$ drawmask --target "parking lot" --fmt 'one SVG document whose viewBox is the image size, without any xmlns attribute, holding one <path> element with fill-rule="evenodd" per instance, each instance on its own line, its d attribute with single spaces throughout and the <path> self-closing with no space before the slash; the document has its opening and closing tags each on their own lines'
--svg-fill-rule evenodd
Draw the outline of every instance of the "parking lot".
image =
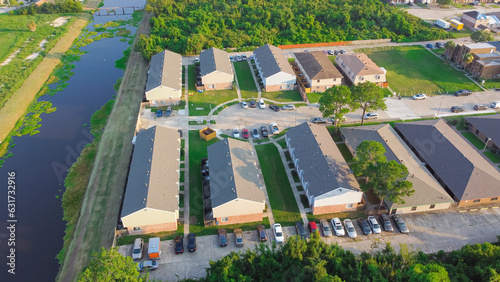
<svg viewBox="0 0 500 282">
<path fill-rule="evenodd" d="M 403 215 L 410 230 L 409 234 L 383 232 L 375 235 L 364 236 L 355 219 L 352 219 L 358 235 L 356 239 L 335 236 L 327 238 L 322 237 L 326 243 L 337 243 L 345 249 L 357 254 L 364 252 L 374 252 L 383 249 L 388 241 L 395 249 L 399 251 L 399 244 L 406 244 L 413 250 L 420 250 L 427 253 L 432 253 L 442 250 L 449 251 L 458 249 L 467 244 L 472 244 L 497 241 L 497 237 L 500 233 L 500 208 L 492 208 L 469 212 L 447 211 Z M 224 248 L 217 246 L 217 235 L 197 237 L 197 251 L 193 253 L 186 252 L 178 256 L 174 254 L 174 245 L 172 240 L 162 242 L 162 254 L 159 269 L 150 273 L 151 278 L 171 281 L 175 281 L 190 278 L 204 277 L 210 260 L 217 260 L 233 251 L 243 251 L 248 248 L 253 249 L 259 243 L 256 230 L 244 232 L 245 246 L 241 248 L 236 247 L 234 241 L 234 234 L 228 234 L 229 244 Z M 131 255 L 132 245 L 119 246 L 119 252 L 127 257 Z M 285 238 L 296 235 L 294 227 L 284 227 Z M 272 230 L 267 230 L 268 245 L 272 244 L 274 236 Z M 144 253 L 144 258 L 147 259 L 147 242 L 145 242 Z M 396 224 L 392 222 L 395 229 L 397 230 Z"/>
</svg>

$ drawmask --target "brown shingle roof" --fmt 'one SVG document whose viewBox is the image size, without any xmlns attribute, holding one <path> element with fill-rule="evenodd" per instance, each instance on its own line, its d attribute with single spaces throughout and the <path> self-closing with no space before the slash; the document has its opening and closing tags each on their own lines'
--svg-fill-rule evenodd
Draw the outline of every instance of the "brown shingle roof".
<svg viewBox="0 0 500 282">
<path fill-rule="evenodd" d="M 308 77 L 312 80 L 324 79 L 339 78 L 343 78 L 343 76 L 324 53 L 320 51 L 313 51 L 315 52 L 310 52 L 294 53 L 296 58 L 302 66 Z"/>
<path fill-rule="evenodd" d="M 358 76 L 384 74 L 384 71 L 373 62 L 366 54 L 362 53 L 357 53 L 359 54 L 347 55 L 348 54 L 337 55 L 341 58 L 338 58 L 342 60 L 355 76 Z"/>
</svg>

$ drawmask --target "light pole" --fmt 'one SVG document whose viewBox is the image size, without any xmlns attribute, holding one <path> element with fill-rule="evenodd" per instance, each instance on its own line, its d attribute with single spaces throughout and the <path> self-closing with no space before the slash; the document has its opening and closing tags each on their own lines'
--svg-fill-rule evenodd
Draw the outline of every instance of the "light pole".
<svg viewBox="0 0 500 282">
<path fill-rule="evenodd" d="M 483 152 L 485 150 L 489 141 L 491 141 L 491 138 L 488 137 L 486 141 L 485 145 L 483 149 Z"/>
</svg>

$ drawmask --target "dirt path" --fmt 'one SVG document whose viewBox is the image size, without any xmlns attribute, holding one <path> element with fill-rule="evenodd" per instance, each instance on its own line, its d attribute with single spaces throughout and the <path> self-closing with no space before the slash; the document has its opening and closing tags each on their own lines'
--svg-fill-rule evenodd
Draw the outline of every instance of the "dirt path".
<svg viewBox="0 0 500 282">
<path fill-rule="evenodd" d="M 132 140 L 148 71 L 148 63 L 136 52 L 132 52 L 116 100 L 114 107 L 99 145 L 93 169 L 83 203 L 80 216 L 74 233 L 74 237 L 71 243 L 62 268 L 56 280 L 61 281 L 75 281 L 79 271 L 87 265 L 92 253 L 103 247 L 109 248 L 112 243 L 122 197 L 130 159 L 132 151 Z M 135 42 L 140 34 L 149 34 L 149 27 L 148 23 L 151 16 L 146 14 L 136 34 Z"/>
</svg>

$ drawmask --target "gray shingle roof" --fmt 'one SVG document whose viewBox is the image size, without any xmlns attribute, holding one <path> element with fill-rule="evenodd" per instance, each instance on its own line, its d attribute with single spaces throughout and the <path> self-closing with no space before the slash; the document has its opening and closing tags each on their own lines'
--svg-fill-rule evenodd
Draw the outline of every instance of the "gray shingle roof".
<svg viewBox="0 0 500 282">
<path fill-rule="evenodd" d="M 404 138 L 407 143 L 416 151 L 418 155 L 434 172 L 444 183 L 453 194 L 455 198 L 461 201 L 493 197 L 500 196 L 500 172 L 492 166 L 456 132 L 443 120 L 428 120 L 406 123 L 397 123 L 395 126 Z"/>
<path fill-rule="evenodd" d="M 490 115 L 470 117 L 465 117 L 466 121 L 472 125 L 482 133 L 488 137 L 486 138 L 491 138 L 490 142 L 494 143 L 498 147 L 500 147 L 500 115 L 496 114 L 497 115 Z M 486 140 L 482 140 L 483 142 Z"/>
<path fill-rule="evenodd" d="M 152 56 L 149 68 L 147 81 L 146 88 L 146 92 L 156 88 L 162 85 L 173 89 L 182 89 L 182 56 L 176 53 L 172 52 L 168 50 L 165 50 Z"/>
<path fill-rule="evenodd" d="M 343 78 L 343 76 L 337 68 L 333 64 L 323 52 L 319 51 L 312 51 L 314 52 L 309 52 L 293 53 L 306 73 L 311 80 L 320 79 Z"/>
<path fill-rule="evenodd" d="M 244 199 L 262 203 L 265 199 L 264 194 L 262 190 L 263 184 L 261 180 L 261 173 L 256 164 L 257 159 L 252 146 L 247 142 L 228 138 L 207 147 L 210 176 L 210 187 L 212 207 L 215 208 L 236 199 Z"/>
<path fill-rule="evenodd" d="M 200 53 L 200 61 L 201 75 L 202 77 L 213 72 L 218 71 L 232 75 L 233 75 L 233 71 L 229 57 L 228 53 L 222 50 L 213 47 Z"/>
<path fill-rule="evenodd" d="M 255 59 L 258 63 L 261 69 L 262 74 L 265 79 L 280 72 L 289 73 L 287 74 L 296 75 L 288 62 L 281 49 L 269 44 L 267 44 L 254 50 L 253 52 L 255 55 Z"/>
<path fill-rule="evenodd" d="M 124 217 L 147 207 L 166 211 L 175 212 L 178 208 L 178 190 L 179 150 L 180 144 L 178 131 L 160 126 L 155 126 L 138 134 L 135 145 L 129 172 L 125 196 L 121 213 L 121 217 Z"/>
<path fill-rule="evenodd" d="M 405 204 L 398 204 L 384 199 L 389 209 L 446 203 L 450 203 L 454 201 L 441 186 L 424 165 L 398 135 L 389 124 L 374 125 L 357 127 L 345 127 L 340 129 L 346 141 L 354 151 L 364 140 L 372 140 L 381 143 L 386 151 L 385 155 L 388 161 L 396 161 L 405 165 L 408 170 L 407 180 L 413 183 L 414 194 L 409 197 L 404 197 Z"/>
<path fill-rule="evenodd" d="M 356 191 L 359 191 L 359 185 L 329 133 L 324 126 L 312 124 L 307 122 L 289 129 L 286 133 L 286 139 L 290 138 L 290 145 L 294 150 L 294 154 L 299 160 L 298 165 L 300 170 L 304 171 L 303 176 L 304 180 L 309 183 L 309 195 L 316 197 L 320 196 L 338 188 L 344 188 Z"/>
</svg>

